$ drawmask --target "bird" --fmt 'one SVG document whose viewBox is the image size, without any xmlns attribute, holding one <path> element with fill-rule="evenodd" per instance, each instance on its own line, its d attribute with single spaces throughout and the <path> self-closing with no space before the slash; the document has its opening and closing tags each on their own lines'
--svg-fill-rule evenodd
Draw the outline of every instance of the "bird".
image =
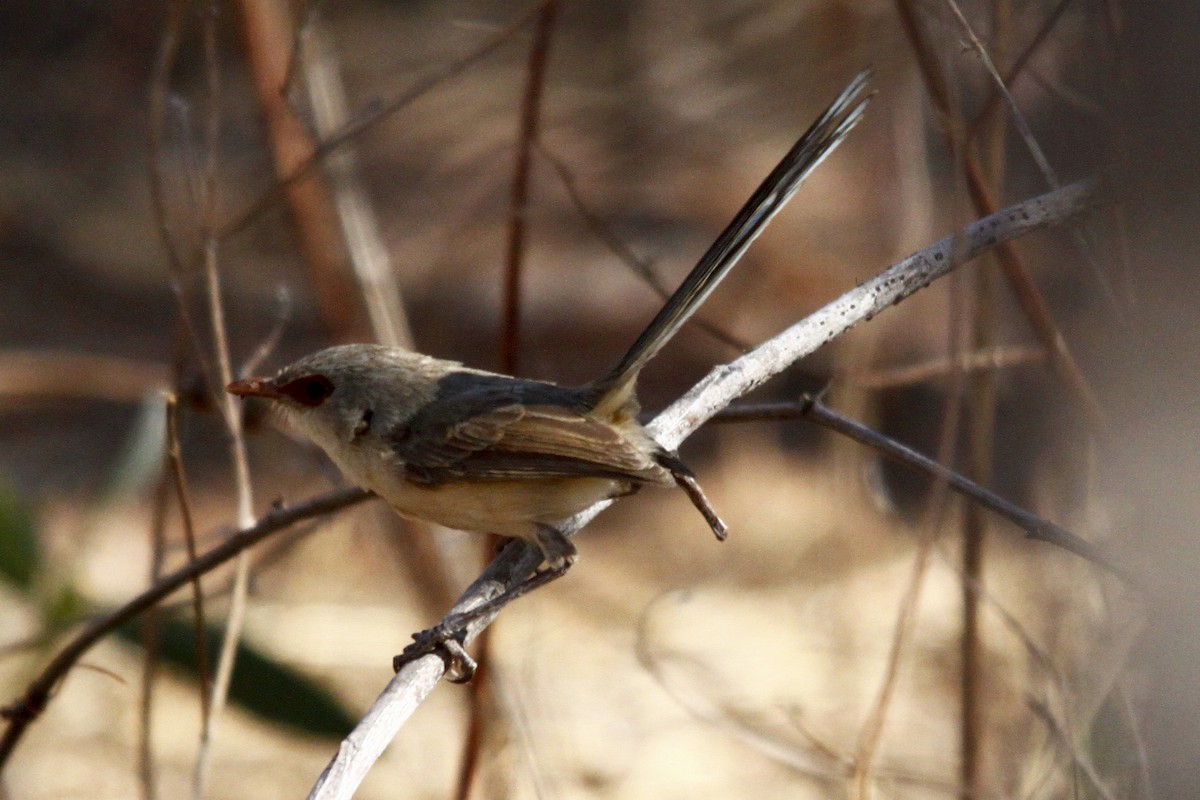
<svg viewBox="0 0 1200 800">
<path fill-rule="evenodd" d="M 269 400 L 285 427 L 316 443 L 351 481 L 381 496 L 400 515 L 457 529 L 521 538 L 539 547 L 547 573 L 556 578 L 576 560 L 576 546 L 555 525 L 600 501 L 632 494 L 643 487 L 682 487 L 718 539 L 725 540 L 728 528 L 713 509 L 694 476 L 677 455 L 660 445 L 639 421 L 636 388 L 640 372 L 702 304 L 816 166 L 834 150 L 861 118 L 871 95 L 863 95 L 870 76 L 866 70 L 856 76 L 796 142 L 721 233 L 627 351 L 606 373 L 579 387 L 493 373 L 397 347 L 365 343 L 339 345 L 320 350 L 280 369 L 274 376 L 240 379 L 225 387 L 232 394 Z"/>
</svg>

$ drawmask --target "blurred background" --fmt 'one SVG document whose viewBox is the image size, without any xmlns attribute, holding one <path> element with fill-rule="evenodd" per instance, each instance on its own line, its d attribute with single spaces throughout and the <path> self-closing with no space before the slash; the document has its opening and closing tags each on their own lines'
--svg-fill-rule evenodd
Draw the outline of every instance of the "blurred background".
<svg viewBox="0 0 1200 800">
<path fill-rule="evenodd" d="M 335 469 L 250 407 L 244 420 L 250 482 L 238 482 L 220 392 L 223 326 L 232 374 L 269 371 L 328 343 L 383 339 L 480 367 L 573 384 L 595 377 L 625 349 L 661 302 L 650 283 L 673 287 L 780 156 L 857 70 L 872 66 L 875 97 L 865 121 L 807 183 L 699 315 L 719 336 L 693 323 L 645 372 L 640 393 L 647 410 L 662 408 L 709 370 L 979 215 L 1046 191 L 1049 184 L 988 76 L 963 22 L 984 42 L 1048 163 L 1062 182 L 1101 177 L 1103 199 L 1082 225 L 1021 239 L 1015 249 L 1077 371 L 1053 366 L 1000 264 L 983 258 L 800 362 L 751 398 L 781 402 L 828 386 L 831 406 L 976 477 L 1000 493 L 1102 545 L 1142 581 L 1138 589 L 969 508 L 934 485 L 804 421 L 707 426 L 681 448 L 733 533 L 718 545 L 680 492 L 644 492 L 611 508 L 578 538 L 581 560 L 568 577 L 507 609 L 492 631 L 486 678 L 473 687 L 439 686 L 374 768 L 357 797 L 1187 797 L 1197 792 L 1197 431 L 1195 174 L 1199 9 L 1189 1 L 1126 5 L 1115 0 L 611 2 L 116 2 L 9 0 L 0 12 L 0 703 L 12 703 L 88 618 L 117 607 L 186 559 L 184 508 L 202 552 L 276 502 L 294 504 L 342 485 Z M 176 592 L 151 619 L 106 636 L 63 681 L 0 771 L 0 795 L 17 799 L 191 796 L 202 765 L 205 798 L 302 797 L 391 673 L 391 656 L 446 611 L 495 546 L 484 538 L 403 521 L 371 501 L 273 537 L 253 550 L 231 698 L 206 735 L 189 593 Z M 228 567 L 204 578 L 205 660 L 214 662 L 236 578 Z M 164 450 L 177 442 L 187 502 Z M 166 426 L 166 391 L 179 398 L 174 437 Z M 316 155 L 325 156 L 301 181 L 278 183 Z M 536 109 L 537 133 L 522 133 L 522 107 Z M 512 203 L 516 174 L 526 176 L 524 207 Z M 513 218 L 525 226 L 514 262 Z"/>
</svg>

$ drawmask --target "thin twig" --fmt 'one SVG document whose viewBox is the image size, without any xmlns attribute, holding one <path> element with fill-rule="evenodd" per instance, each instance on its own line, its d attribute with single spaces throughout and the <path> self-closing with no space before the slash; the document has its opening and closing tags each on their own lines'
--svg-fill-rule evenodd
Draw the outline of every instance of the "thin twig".
<svg viewBox="0 0 1200 800">
<path fill-rule="evenodd" d="M 219 386 L 214 388 L 228 434 L 229 455 L 233 466 L 237 499 L 236 519 L 239 527 L 250 527 L 254 522 L 253 497 L 239 405 L 234 396 L 219 390 L 233 379 L 224 314 L 218 259 L 219 242 L 216 233 L 218 210 L 218 168 L 222 91 L 217 35 L 217 7 L 207 6 L 201 24 L 206 80 L 206 111 L 204 188 L 201 230 L 204 253 L 204 273 L 213 348 L 218 368 Z M 227 697 L 245 613 L 249 578 L 249 558 L 244 553 L 237 558 L 236 576 L 220 653 L 210 695 L 209 712 L 203 721 L 193 783 L 193 796 L 198 800 L 203 797 L 217 723 L 221 716 Z"/>
<path fill-rule="evenodd" d="M 139 403 L 155 392 L 166 390 L 168 382 L 168 369 L 162 363 L 133 360 L 125 357 L 52 350 L 8 350 L 0 353 L 0 408 L 22 398 L 42 396 L 60 398 L 64 397 L 127 403 Z"/>
<path fill-rule="evenodd" d="M 139 629 L 139 636 L 143 646 L 138 742 L 138 771 L 142 800 L 156 800 L 158 795 L 153 744 L 153 707 L 159 656 L 160 630 L 160 609 L 155 609 L 143 616 Z M 165 468 L 158 477 L 154 498 L 150 530 L 151 544 L 150 583 L 154 583 L 160 578 L 164 559 L 167 514 L 170 496 L 170 478 Z M 170 446 L 164 441 L 165 449 Z"/>
<path fill-rule="evenodd" d="M 1006 71 L 1001 82 L 1001 86 L 1012 86 L 1025 72 L 1028 63 L 1046 41 L 1073 0 L 1059 0 L 1058 4 L 1047 16 L 1030 42 Z M 972 125 L 968 129 L 968 138 L 972 138 L 976 132 L 988 123 L 1004 99 L 998 86 L 994 85 Z"/>
<path fill-rule="evenodd" d="M 550 164 L 563 186 L 572 205 L 588 228 L 613 255 L 639 277 L 664 301 L 670 296 L 671 291 L 655 271 L 651 262 L 636 255 L 629 246 L 616 235 L 600 216 L 591 210 L 578 189 L 577 182 L 566 162 L 550 151 L 540 139 L 535 144 L 541 157 Z M 688 323 L 703 330 L 716 339 L 732 347 L 739 352 L 750 350 L 750 345 L 696 315 Z"/>
<path fill-rule="evenodd" d="M 266 123 L 267 135 L 277 177 L 291 176 L 299 165 L 312 161 L 318 146 L 312 134 L 294 111 L 285 94 L 290 58 L 289 44 L 293 34 L 287 4 L 278 0 L 239 0 L 240 28 L 256 96 Z M 353 287 L 346 270 L 347 256 L 342 234 L 337 225 L 334 200 L 329 186 L 319 172 L 310 172 L 301 180 L 279 182 L 295 227 L 324 327 L 331 338 L 340 339 L 352 336 L 356 325 Z"/>
<path fill-rule="evenodd" d="M 958 358 L 944 357 L 914 363 L 874 369 L 865 372 L 844 374 L 839 377 L 855 387 L 874 390 L 908 386 L 939 380 L 955 372 L 971 373 L 986 370 L 999 370 L 1045 361 L 1045 354 L 1041 348 L 1024 346 L 999 346 L 964 354 Z"/>
<path fill-rule="evenodd" d="M 981 220 L 894 265 L 733 362 L 718 367 L 648 425 L 649 431 L 662 446 L 673 450 L 698 427 L 733 401 L 846 331 L 894 305 L 977 255 L 1034 230 L 1063 224 L 1089 207 L 1091 183 L 1081 182 L 1016 205 Z M 318 779 L 309 796 L 311 800 L 349 797 L 413 712 L 422 704 L 443 676 L 446 666 L 438 655 L 429 655 L 406 663 L 371 706 Z M 538 547 L 516 540 L 507 545 L 461 597 L 447 617 L 478 607 L 531 576 L 543 559 Z M 613 501 L 603 501 L 563 523 L 559 528 L 568 535 L 578 531 Z M 464 642 L 469 643 L 495 618 L 495 611 L 472 621 L 463 632 Z"/>
<path fill-rule="evenodd" d="M 1036 139 L 1028 122 L 1008 89 L 987 48 L 978 38 L 969 22 L 962 13 L 956 0 L 945 0 L 946 4 L 964 32 L 983 65 L 1009 108 L 1018 132 L 1042 174 L 1052 188 L 1058 188 L 1061 183 L 1056 173 Z"/>
<path fill-rule="evenodd" d="M 1062 729 L 1049 708 L 1039 701 L 1030 698 L 1028 704 L 1036 717 L 1040 718 L 1061 748 L 1069 754 L 1072 764 L 1085 775 L 1095 794 L 1101 800 L 1116 800 L 1116 795 L 1107 787 L 1097 771 L 1095 766 L 1082 750 L 1072 742 L 1069 732 Z"/>
<path fill-rule="evenodd" d="M 510 22 L 466 55 L 434 71 L 400 93 L 385 101 L 373 103 L 355 115 L 336 133 L 319 143 L 310 155 L 296 164 L 268 190 L 233 217 L 221 228 L 218 238 L 225 239 L 239 232 L 269 207 L 294 183 L 301 180 L 329 154 L 345 143 L 378 124 L 392 114 L 411 104 L 439 85 L 458 75 L 499 48 L 526 25 L 540 9 L 542 4 L 541 0 L 526 7 Z"/>
<path fill-rule="evenodd" d="M 169 470 L 179 506 L 188 560 L 193 563 L 198 557 L 192 504 L 182 457 L 178 428 L 178 404 L 174 394 L 169 394 L 166 403 Z M 199 575 L 192 581 L 192 611 L 197 673 L 200 695 L 202 725 L 206 725 L 210 712 L 210 679 L 207 647 L 203 589 Z"/>
<path fill-rule="evenodd" d="M 512 187 L 510 195 L 508 229 L 504 266 L 503 307 L 500 352 L 504 371 L 512 375 L 518 374 L 520 341 L 520 292 L 525 240 L 525 219 L 528 212 L 528 199 L 533 147 L 538 137 L 538 126 L 551 38 L 558 9 L 558 0 L 546 0 L 539 12 L 528 59 L 526 84 L 522 102 Z"/>
<path fill-rule="evenodd" d="M 1013 248 L 1001 246 L 997 251 L 1004 274 L 1036 336 L 1051 357 L 1053 367 L 1076 395 L 1090 422 L 1101 429 L 1106 423 L 1106 414 L 1054 322 L 1045 301 L 1025 266 Z M 932 49 L 925 40 L 911 0 L 894 0 L 903 26 L 915 53 L 922 76 L 953 152 L 961 154 L 969 194 L 977 215 L 993 215 L 997 207 L 996 200 L 986 185 L 983 168 L 974 152 L 961 147 L 950 123 L 950 92 L 938 69 Z"/>
<path fill-rule="evenodd" d="M 334 208 L 354 273 L 367 310 L 374 341 L 391 346 L 412 347 L 413 340 L 409 322 L 402 303 L 399 283 L 373 207 L 363 183 L 354 149 L 347 145 L 328 155 L 324 166 L 332 187 Z M 347 122 L 348 114 L 344 87 L 333 40 L 313 7 L 306 23 L 308 34 L 308 48 L 302 64 L 317 133 L 322 137 L 331 136 Z"/>
<path fill-rule="evenodd" d="M 712 418 L 713 423 L 741 423 L 755 421 L 805 419 L 842 434 L 877 451 L 898 463 L 921 472 L 934 479 L 946 481 L 951 489 L 1018 526 L 1029 538 L 1057 546 L 1102 567 L 1134 586 L 1134 579 L 1098 548 L 1075 534 L 1014 504 L 931 458 L 872 429 L 838 414 L 811 396 L 805 396 L 798 402 L 787 402 L 731 405 Z"/>
<path fill-rule="evenodd" d="M 961 555 L 964 580 L 961 586 L 960 681 L 960 789 L 970 797 L 982 793 L 982 754 L 985 744 L 983 639 L 980 594 L 973 588 L 984 586 L 984 558 L 988 527 L 988 520 L 981 507 L 972 503 L 965 508 L 961 520 L 963 545 Z M 965 375 L 970 398 L 966 414 L 966 472 L 975 484 L 984 485 L 991 483 L 997 397 L 996 373 L 990 369 Z M 971 322 L 965 349 L 977 350 L 991 347 L 997 339 L 996 288 L 993 270 L 984 269 L 975 272 L 970 310 Z M 1005 132 L 1002 118 L 997 116 L 980 130 L 989 185 L 996 196 L 1002 193 L 1005 159 Z M 998 61 L 1004 59 L 1012 26 L 1009 0 L 996 0 L 992 5 L 991 45 Z M 1011 104 L 1015 105 L 983 44 L 974 38 L 984 60 Z M 1022 116 L 1019 125 L 1029 134 L 1027 145 L 1041 152 Z M 1047 173 L 1054 187 L 1059 183 L 1056 175 Z M 955 4 L 961 22 L 974 35 Z"/>
<path fill-rule="evenodd" d="M 869 800 L 876 757 L 899 681 L 901 664 L 915 627 L 919 600 L 933 551 L 947 506 L 948 481 L 938 478 L 934 483 L 918 525 L 919 536 L 917 550 L 896 618 L 884 672 L 875 700 L 859 732 L 854 762 L 854 788 L 856 800 Z M 962 420 L 964 373 L 952 373 L 952 384 L 947 393 L 948 406 L 943 414 L 938 439 L 938 461 L 948 461 L 957 448 Z M 952 275 L 950 318 L 947 327 L 950 355 L 955 358 L 964 350 L 963 329 L 964 305 L 959 287 L 963 282 L 961 274 Z M 815 401 L 810 411 L 817 411 Z"/>
<path fill-rule="evenodd" d="M 274 508 L 255 524 L 229 535 L 222 543 L 169 574 L 118 609 L 89 621 L 31 683 L 19 699 L 0 710 L 0 715 L 9 723 L 0 739 L 0 769 L 5 765 L 26 729 L 45 709 L 50 698 L 62 680 L 88 650 L 106 636 L 196 579 L 241 554 L 264 539 L 299 522 L 328 515 L 374 496 L 365 490 L 354 488 L 339 490 L 315 497 L 292 506 Z"/>
</svg>

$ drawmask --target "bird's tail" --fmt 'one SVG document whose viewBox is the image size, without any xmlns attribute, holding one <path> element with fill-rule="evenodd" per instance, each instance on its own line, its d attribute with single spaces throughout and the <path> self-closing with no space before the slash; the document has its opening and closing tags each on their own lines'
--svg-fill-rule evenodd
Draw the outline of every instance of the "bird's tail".
<svg viewBox="0 0 1200 800">
<path fill-rule="evenodd" d="M 736 264 L 752 242 L 787 202 L 812 170 L 832 152 L 860 119 L 870 98 L 863 94 L 870 76 L 869 70 L 858 74 L 801 137 L 757 189 L 626 353 L 608 373 L 590 386 L 593 407 L 613 409 L 622 407 L 632 393 L 639 371 L 674 335 Z"/>
</svg>

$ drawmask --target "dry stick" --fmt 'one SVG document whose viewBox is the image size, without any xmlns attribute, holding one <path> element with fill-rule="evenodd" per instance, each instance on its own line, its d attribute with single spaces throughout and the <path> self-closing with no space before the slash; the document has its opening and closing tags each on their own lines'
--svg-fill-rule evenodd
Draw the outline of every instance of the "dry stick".
<svg viewBox="0 0 1200 800">
<path fill-rule="evenodd" d="M 242 230 L 294 184 L 302 179 L 330 153 L 342 145 L 423 96 L 432 89 L 459 74 L 500 47 L 525 26 L 543 4 L 538 2 L 531 4 L 506 25 L 465 56 L 435 71 L 402 92 L 386 101 L 372 104 L 348 121 L 337 133 L 317 144 L 311 155 L 297 163 L 268 190 L 225 224 L 220 230 L 218 238 L 224 239 Z M 256 4 L 248 3 L 250 9 Z"/>
<path fill-rule="evenodd" d="M 329 155 L 324 165 L 332 185 L 334 208 L 368 314 L 374 340 L 385 345 L 412 347 L 413 337 L 401 300 L 400 287 L 372 205 L 364 186 L 353 148 L 344 147 Z M 309 45 L 302 63 L 317 132 L 323 138 L 333 135 L 346 122 L 348 115 L 344 87 L 333 42 L 313 7 L 306 23 Z"/>
<path fill-rule="evenodd" d="M 1057 188 L 1062 184 L 1036 139 L 1029 124 L 1008 88 L 1013 76 L 1018 74 L 1026 62 L 1022 61 L 1002 77 L 989 51 L 979 39 L 963 14 L 956 0 L 945 0 L 993 82 L 993 91 L 974 125 L 968 126 L 968 141 L 978 129 L 991 128 L 991 139 L 1003 144 L 1003 134 L 999 122 L 991 113 L 993 97 L 1002 99 L 1009 108 L 1018 133 L 1050 188 Z M 1111 282 L 1099 267 L 1095 244 L 1083 230 L 1077 228 L 1072 233 L 1078 247 L 1085 256 L 1098 284 L 1110 302 L 1112 309 L 1117 310 L 1120 306 Z M 1069 4 L 1070 0 L 1062 0 L 1051 13 L 1021 57 L 1031 56 L 1045 39 Z M 996 13 L 1008 6 L 997 4 L 992 7 Z M 997 47 L 1004 43 L 993 35 Z"/>
<path fill-rule="evenodd" d="M 961 559 L 965 579 L 960 588 L 962 623 L 960 638 L 960 722 L 959 739 L 960 761 L 960 790 L 970 797 L 981 791 L 981 755 L 984 745 L 985 724 L 981 714 L 984 701 L 984 674 L 980 595 L 973 587 L 983 586 L 985 545 L 987 541 L 987 519 L 980 506 L 969 504 L 961 517 L 963 545 Z M 966 375 L 971 401 L 967 409 L 967 474 L 977 484 L 991 484 L 996 410 L 996 374 L 990 370 Z M 997 338 L 996 287 L 991 270 L 976 272 L 968 349 L 990 348 Z M 1043 171 L 1053 189 L 1060 185 L 1028 126 L 996 70 L 990 55 L 976 37 L 953 0 L 947 0 L 970 36 L 1006 98 L 1030 149 L 1045 167 Z M 997 116 L 982 131 L 989 187 L 998 195 L 1003 184 L 1005 135 L 1002 117 Z M 1009 0 L 995 0 L 992 5 L 991 44 L 1001 60 L 1012 28 Z"/>
<path fill-rule="evenodd" d="M 1008 501 L 935 460 L 835 412 L 815 398 L 805 395 L 797 402 L 736 405 L 725 409 L 712 422 L 737 423 L 752 421 L 804 419 L 835 431 L 873 449 L 903 465 L 919 471 L 937 480 L 945 481 L 949 487 L 975 503 L 1003 517 L 1023 530 L 1029 539 L 1040 541 L 1059 547 L 1102 567 L 1134 587 L 1137 582 L 1098 547 L 1068 530 Z"/>
<path fill-rule="evenodd" d="M 190 6 L 190 0 L 176 0 L 169 5 L 169 13 L 156 56 L 151 82 L 148 135 L 152 176 L 150 189 L 155 219 L 174 274 L 181 277 L 184 272 L 185 260 L 171 228 L 165 195 L 166 177 L 164 170 L 165 162 L 163 155 L 164 132 L 169 96 L 170 73 L 177 59 L 181 38 L 182 26 Z"/>
<path fill-rule="evenodd" d="M 619 261 L 627 266 L 638 276 L 664 301 L 671 295 L 671 291 L 653 269 L 650 262 L 637 256 L 626 243 L 621 240 L 597 214 L 590 209 L 580 193 L 575 178 L 564 161 L 549 150 L 541 140 L 534 142 L 540 154 L 551 166 L 559 178 L 572 205 L 589 229 Z M 736 338 L 715 325 L 701 318 L 699 314 L 689 320 L 689 324 L 703 330 L 713 337 L 740 352 L 750 350 L 750 345 Z"/>
<path fill-rule="evenodd" d="M 154 690 L 157 672 L 159 654 L 161 609 L 156 609 L 144 616 L 139 627 L 139 635 L 143 648 L 138 739 L 138 776 L 143 800 L 155 800 L 157 796 L 155 765 L 152 740 Z M 165 468 L 159 474 L 155 492 L 150 530 L 152 547 L 149 577 L 151 583 L 157 582 L 160 577 L 164 560 L 166 523 L 170 494 L 170 479 Z"/>
<path fill-rule="evenodd" d="M 160 363 L 133 360 L 123 357 L 50 350 L 36 351 L 10 350 L 0 354 L 0 409 L 8 404 L 5 400 L 36 396 L 66 397 L 127 403 L 141 402 L 151 393 L 167 387 L 168 370 Z"/>
<path fill-rule="evenodd" d="M 182 457 L 178 429 L 178 404 L 174 393 L 168 395 L 166 407 L 167 421 L 169 470 L 178 501 L 186 548 L 189 562 L 195 562 L 198 557 L 192 504 Z M 196 576 L 192 582 L 192 607 L 193 629 L 196 651 L 196 666 L 200 693 L 202 725 L 206 724 L 211 708 L 209 695 L 210 685 L 203 592 L 200 576 Z"/>
<path fill-rule="evenodd" d="M 1116 797 L 1105 784 L 1091 761 L 1080 748 L 1075 745 L 1069 733 L 1060 727 L 1051 710 L 1045 704 L 1030 698 L 1028 704 L 1034 715 L 1042 720 L 1056 743 L 1067 752 L 1074 766 L 1084 773 L 1096 796 L 1102 800 L 1116 800 Z M 1083 795 L 1077 789 L 1076 796 Z"/>
<path fill-rule="evenodd" d="M 903 593 L 892 634 L 884 673 L 874 702 L 859 732 L 854 762 L 854 784 L 858 800 L 868 800 L 875 761 L 893 699 L 899 684 L 900 668 L 915 627 L 920 596 L 947 505 L 947 480 L 936 479 L 918 525 L 918 544 L 909 579 Z M 939 461 L 949 461 L 957 448 L 962 421 L 965 373 L 954 373 L 947 393 L 948 403 L 941 421 L 937 454 Z M 967 314 L 960 287 L 964 282 L 961 275 L 952 276 L 950 315 L 947 328 L 951 356 L 957 356 L 965 348 L 963 326 Z"/>
<path fill-rule="evenodd" d="M 525 89 L 522 100 L 512 185 L 510 195 L 508 232 L 505 256 L 503 290 L 504 296 L 499 351 L 502 372 L 518 376 L 521 336 L 521 290 L 526 240 L 526 226 L 533 148 L 539 137 L 539 122 L 551 41 L 559 6 L 558 0 L 546 0 L 538 15 L 528 57 Z M 477 671 L 469 691 L 469 718 L 454 798 L 467 800 L 479 769 L 487 721 L 486 710 L 489 699 L 494 699 L 491 692 L 492 674 L 488 667 L 491 640 L 490 629 L 484 629 L 477 639 Z M 500 536 L 490 535 L 483 539 L 483 557 L 489 558 L 501 541 Z"/>
<path fill-rule="evenodd" d="M 362 489 L 343 489 L 319 496 L 287 508 L 279 507 L 273 509 L 254 525 L 231 534 L 220 544 L 186 565 L 163 577 L 155 584 L 117 610 L 92 620 L 74 637 L 27 688 L 20 699 L 0 710 L 0 716 L 9 721 L 0 741 L 0 769 L 4 766 L 25 730 L 44 710 L 51 696 L 68 672 L 89 649 L 110 633 L 154 606 L 174 592 L 237 556 L 267 537 L 296 523 L 329 514 L 360 502 L 374 495 Z"/>
<path fill-rule="evenodd" d="M 998 370 L 1045 361 L 1045 352 L 1041 348 L 1025 346 L 997 346 L 954 358 L 946 357 L 927 360 L 916 363 L 873 369 L 865 372 L 841 374 L 839 378 L 856 387 L 875 390 L 907 386 L 939 380 L 952 372 L 970 373 L 982 370 Z"/>
<path fill-rule="evenodd" d="M 546 0 L 539 13 L 528 59 L 526 84 L 522 102 L 513 180 L 510 198 L 508 231 L 505 262 L 504 301 L 500 351 L 502 367 L 509 374 L 516 375 L 519 367 L 520 314 L 521 277 L 525 244 L 525 219 L 528 208 L 528 191 L 534 142 L 538 139 L 538 125 L 551 37 L 558 9 L 558 0 Z"/>
<path fill-rule="evenodd" d="M 289 95 L 296 77 L 298 69 L 307 40 L 315 26 L 320 10 L 322 0 L 301 0 L 296 10 L 300 20 L 293 28 L 292 40 L 280 93 L 285 97 Z"/>
<path fill-rule="evenodd" d="M 1052 187 L 1057 188 L 1061 185 L 1057 175 L 1037 141 L 1028 122 L 1004 82 L 988 50 L 979 39 L 955 0 L 944 0 L 965 34 L 1010 110 L 1017 130 L 1039 169 Z"/>
<path fill-rule="evenodd" d="M 1050 356 L 1055 370 L 1077 396 L 1090 422 L 1098 428 L 1106 425 L 1106 414 L 1054 323 L 1048 307 L 1013 247 L 1000 246 L 997 251 L 1005 276 L 1036 336 Z M 953 133 L 947 123 L 949 119 L 949 92 L 937 70 L 932 52 L 924 39 L 909 0 L 895 0 L 902 24 L 914 50 L 932 101 L 945 126 L 944 134 L 953 139 Z M 976 212 L 980 216 L 995 213 L 996 203 L 986 186 L 982 168 L 976 155 L 969 151 L 962 151 L 968 191 Z M 952 150 L 958 153 L 962 149 L 952 142 Z"/>
<path fill-rule="evenodd" d="M 1079 182 L 1014 206 L 979 221 L 896 264 L 730 364 L 719 366 L 647 426 L 654 437 L 667 449 L 675 449 L 694 430 L 733 401 L 860 322 L 866 321 L 981 253 L 1037 229 L 1058 225 L 1081 213 L 1089 204 L 1091 182 Z M 315 783 L 309 799 L 349 798 L 382 752 L 443 676 L 446 664 L 433 653 L 405 664 L 370 708 Z M 465 592 L 443 623 L 488 601 L 529 577 L 542 561 L 541 552 L 519 540 L 509 544 Z M 561 525 L 562 532 L 573 535 L 612 502 L 605 500 Z M 471 621 L 464 630 L 464 640 L 469 643 L 497 614 L 496 610 Z"/>
<path fill-rule="evenodd" d="M 216 25 L 216 8 L 210 5 L 203 16 L 202 33 L 206 78 L 206 115 L 203 208 L 201 219 L 205 280 L 213 348 L 216 357 L 220 387 L 232 381 L 232 375 L 218 267 L 218 240 L 216 236 L 217 206 L 217 165 L 219 142 L 221 87 Z M 249 575 L 249 558 L 243 553 L 236 561 L 236 575 L 226 626 L 210 696 L 209 712 L 201 728 L 200 743 L 193 778 L 193 796 L 199 800 L 203 795 L 216 727 L 226 701 L 245 612 Z M 215 402 L 220 409 L 227 429 L 229 453 L 234 472 L 237 501 L 237 522 L 239 527 L 249 527 L 254 524 L 253 498 L 239 405 L 234 397 L 217 388 Z"/>
<path fill-rule="evenodd" d="M 1000 89 L 1011 85 L 1024 73 L 1029 61 L 1043 45 L 1073 0 L 1060 0 L 1040 27 L 1033 38 L 1004 74 L 999 86 L 994 85 L 988 97 L 968 131 L 968 139 L 973 138 L 975 133 L 989 122 L 1003 100 Z"/>
<path fill-rule="evenodd" d="M 240 28 L 258 101 L 267 124 L 268 139 L 279 181 L 276 185 L 284 194 L 296 228 L 324 325 L 332 338 L 339 339 L 353 332 L 355 324 L 355 308 L 353 286 L 345 271 L 345 249 L 330 191 L 319 173 L 307 174 L 304 180 L 289 180 L 299 167 L 313 161 L 318 146 L 308 129 L 293 111 L 285 95 L 292 29 L 283 0 L 239 0 Z"/>
</svg>

